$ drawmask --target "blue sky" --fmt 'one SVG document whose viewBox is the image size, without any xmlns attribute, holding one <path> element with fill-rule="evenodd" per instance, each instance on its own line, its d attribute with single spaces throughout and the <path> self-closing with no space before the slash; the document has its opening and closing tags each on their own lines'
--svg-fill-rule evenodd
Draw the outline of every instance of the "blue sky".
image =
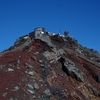
<svg viewBox="0 0 100 100">
<path fill-rule="evenodd" d="M 69 35 L 72 36 L 79 41 L 79 43 L 86 47 L 91 48 L 92 48 L 99 51 L 100 53 L 100 44 L 99 46 L 100 40 L 100 0 L 0 0 L 0 44 L 0 51 L 6 49 L 12 45 L 16 40 L 19 37 L 29 33 L 29 32 L 33 31 L 35 27 L 45 27 L 46 29 L 46 31 L 48 31 L 56 33 L 60 30 L 60 31 L 63 35 L 64 30 L 68 30 L 69 31 Z"/>
</svg>

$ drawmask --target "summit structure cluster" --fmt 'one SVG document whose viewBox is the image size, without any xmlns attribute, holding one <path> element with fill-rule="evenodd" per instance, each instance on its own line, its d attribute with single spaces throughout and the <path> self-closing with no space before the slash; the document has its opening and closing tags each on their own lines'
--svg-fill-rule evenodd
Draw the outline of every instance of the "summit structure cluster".
<svg viewBox="0 0 100 100">
<path fill-rule="evenodd" d="M 55 35 L 60 35 L 60 34 L 60 32 L 56 33 L 51 32 L 47 32 L 45 28 L 39 27 L 37 28 L 35 28 L 34 31 L 33 31 L 26 35 L 18 38 L 21 39 L 23 38 L 26 39 L 30 38 L 31 40 L 34 39 L 41 39 L 41 38 Z M 68 32 L 66 31 L 64 31 L 64 35 L 61 35 L 62 36 L 68 37 L 66 36 L 68 36 Z"/>
</svg>

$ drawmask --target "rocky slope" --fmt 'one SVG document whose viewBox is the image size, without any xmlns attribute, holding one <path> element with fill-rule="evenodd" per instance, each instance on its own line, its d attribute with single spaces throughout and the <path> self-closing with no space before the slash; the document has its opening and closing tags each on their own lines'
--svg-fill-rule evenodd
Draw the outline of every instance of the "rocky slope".
<svg viewBox="0 0 100 100">
<path fill-rule="evenodd" d="M 11 47 L 0 54 L 0 100 L 100 100 L 100 56 L 98 52 L 92 49 L 89 49 L 80 45 L 76 40 L 69 36 L 63 37 L 65 36 L 56 35 L 52 35 L 45 39 L 41 39 L 29 40 L 31 39 L 24 40 L 26 39 L 19 40 Z"/>
</svg>

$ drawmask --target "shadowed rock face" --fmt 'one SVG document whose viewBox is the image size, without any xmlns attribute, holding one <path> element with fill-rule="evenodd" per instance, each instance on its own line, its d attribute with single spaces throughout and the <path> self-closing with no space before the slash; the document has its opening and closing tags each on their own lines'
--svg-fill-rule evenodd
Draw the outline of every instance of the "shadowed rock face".
<svg viewBox="0 0 100 100">
<path fill-rule="evenodd" d="M 62 64 L 62 69 L 66 74 L 67 72 L 67 75 L 71 76 L 77 80 L 83 82 L 84 80 L 84 75 L 82 71 L 78 68 L 77 68 L 73 62 L 66 58 L 60 58 L 60 60 Z"/>
<path fill-rule="evenodd" d="M 40 39 L 33 40 L 17 41 L 19 45 L 15 45 L 10 48 L 10 49 L 6 50 L 0 54 L 0 100 L 100 100 L 100 65 L 99 63 L 100 59 L 100 55 L 96 52 L 90 49 L 85 48 L 77 43 L 76 40 L 68 36 L 67 37 L 63 37 L 58 35 L 51 36 L 47 37 Z M 49 41 L 47 41 L 48 39 L 49 37 Z M 45 39 L 46 38 L 46 40 L 42 40 Z"/>
</svg>

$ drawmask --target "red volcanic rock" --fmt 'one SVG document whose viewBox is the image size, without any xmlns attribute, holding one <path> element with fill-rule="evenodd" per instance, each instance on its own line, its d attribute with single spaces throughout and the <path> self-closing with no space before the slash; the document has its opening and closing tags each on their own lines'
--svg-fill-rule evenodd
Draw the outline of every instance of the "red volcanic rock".
<svg viewBox="0 0 100 100">
<path fill-rule="evenodd" d="M 44 36 L 42 39 L 37 39 L 31 40 L 28 38 L 24 41 L 25 40 L 20 40 L 15 43 L 16 45 L 12 46 L 10 49 L 6 50 L 0 54 L 0 100 L 100 100 L 100 66 L 98 62 L 93 62 L 90 58 L 94 56 L 90 56 L 88 57 L 85 55 L 88 50 L 88 55 L 94 53 L 92 49 L 92 51 L 83 47 L 79 47 L 79 46 L 75 41 L 74 39 L 67 37 L 68 36 L 64 37 L 58 35 L 52 36 L 54 35 L 47 37 L 48 41 L 43 40 Z M 94 58 L 95 60 L 97 56 L 97 52 L 95 56 L 95 54 Z M 78 48 L 76 52 L 75 48 Z M 99 56 L 98 59 L 100 59 Z M 52 45 L 53 47 L 50 46 Z"/>
</svg>

